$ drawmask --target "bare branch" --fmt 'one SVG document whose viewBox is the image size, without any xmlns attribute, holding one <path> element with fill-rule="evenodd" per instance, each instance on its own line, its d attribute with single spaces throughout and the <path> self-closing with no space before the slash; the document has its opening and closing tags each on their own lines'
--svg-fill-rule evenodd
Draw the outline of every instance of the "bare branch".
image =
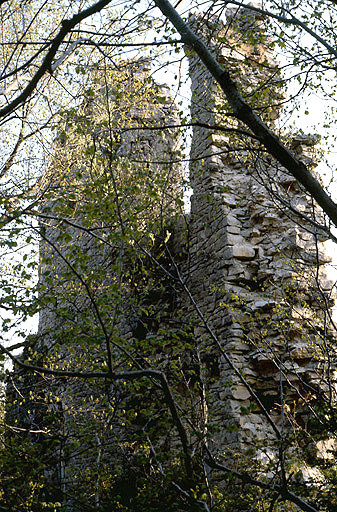
<svg viewBox="0 0 337 512">
<path fill-rule="evenodd" d="M 247 473 L 239 473 L 239 472 L 217 463 L 210 456 L 205 461 L 211 468 L 225 472 L 233 475 L 245 483 L 251 484 L 266 490 L 271 490 L 276 493 L 280 495 L 284 500 L 288 500 L 300 507 L 300 509 L 306 512 L 319 512 L 318 508 L 312 506 L 290 491 L 286 488 L 276 485 L 269 484 L 253 478 Z"/>
<path fill-rule="evenodd" d="M 289 14 L 289 18 L 279 15 L 256 6 L 235 0 L 231 0 L 227 3 L 236 5 L 242 8 L 256 12 L 261 14 L 267 17 L 270 17 L 287 25 L 295 25 L 300 27 L 311 36 L 320 43 L 333 55 L 337 58 L 337 50 L 333 47 L 324 39 L 320 35 L 315 32 L 305 23 L 296 17 L 282 6 L 282 9 Z"/>
<path fill-rule="evenodd" d="M 19 106 L 24 103 L 33 92 L 41 79 L 48 70 L 51 74 L 53 71 L 53 60 L 61 44 L 68 33 L 70 33 L 73 28 L 86 18 L 94 14 L 99 12 L 111 2 L 111 0 L 100 0 L 89 8 L 75 15 L 69 20 L 63 20 L 61 29 L 55 37 L 51 46 L 38 70 L 32 78 L 29 83 L 19 96 L 18 96 L 6 106 L 0 109 L 0 117 L 3 117 L 15 110 Z"/>
</svg>

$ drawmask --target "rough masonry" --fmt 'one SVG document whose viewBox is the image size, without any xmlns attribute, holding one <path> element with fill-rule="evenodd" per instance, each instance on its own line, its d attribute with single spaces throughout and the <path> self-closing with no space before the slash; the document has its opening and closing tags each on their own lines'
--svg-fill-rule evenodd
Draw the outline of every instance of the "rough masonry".
<svg viewBox="0 0 337 512">
<path fill-rule="evenodd" d="M 244 126 L 226 119 L 229 110 L 218 87 L 196 57 L 190 53 L 190 72 L 192 83 L 192 117 L 211 127 L 221 125 L 219 130 L 194 128 L 191 155 L 191 179 L 193 191 L 191 211 L 191 260 L 189 288 L 215 338 L 203 325 L 194 333 L 198 339 L 205 338 L 206 355 L 214 378 L 208 389 L 209 424 L 216 423 L 219 433 L 214 434 L 212 447 L 217 454 L 229 459 L 238 453 L 250 459 L 253 449 L 256 459 L 272 466 L 278 456 L 274 445 L 277 434 L 295 436 L 295 431 L 306 427 L 312 413 L 311 406 L 329 387 L 327 375 L 334 370 L 324 361 L 325 330 L 335 295 L 332 282 L 327 279 L 325 264 L 330 260 L 324 250 L 325 233 L 309 223 L 305 218 L 312 218 L 319 224 L 324 222 L 322 214 L 286 170 L 263 156 L 256 158 L 256 144 L 229 130 L 234 129 L 246 130 Z M 243 10 L 239 16 L 235 10 L 227 12 L 227 24 L 223 25 L 216 20 L 205 22 L 200 14 L 191 21 L 209 42 L 220 63 L 225 62 L 239 82 L 243 91 L 253 103 L 263 89 L 258 105 L 265 104 L 262 114 L 269 123 L 279 116 L 279 103 L 283 98 L 281 79 L 268 44 L 262 20 Z M 297 154 L 309 165 L 315 166 L 313 149 L 315 137 L 294 134 L 290 142 Z M 232 365 L 242 373 L 251 390 L 235 372 Z M 305 466 L 302 453 L 297 453 L 299 464 Z M 296 409 L 296 422 L 289 411 Z M 317 474 L 306 467 L 304 474 Z M 255 44 L 251 44 L 253 32 Z"/>
</svg>

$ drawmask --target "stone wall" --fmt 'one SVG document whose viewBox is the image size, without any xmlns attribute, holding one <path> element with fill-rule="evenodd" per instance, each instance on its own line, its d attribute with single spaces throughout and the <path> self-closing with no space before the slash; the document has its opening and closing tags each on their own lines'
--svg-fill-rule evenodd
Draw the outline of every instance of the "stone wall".
<svg viewBox="0 0 337 512">
<path fill-rule="evenodd" d="M 235 465 L 251 463 L 252 457 L 274 469 L 278 458 L 276 438 L 292 440 L 311 421 L 313 403 L 329 389 L 328 379 L 333 370 L 326 361 L 326 328 L 334 298 L 333 283 L 327 279 L 326 265 L 330 258 L 325 254 L 323 244 L 327 236 L 307 219 L 324 223 L 322 214 L 287 171 L 265 157 L 259 144 L 234 130 L 246 130 L 245 126 L 234 120 L 218 86 L 193 53 L 189 53 L 192 88 L 192 118 L 210 128 L 194 128 L 191 155 L 191 176 L 193 191 L 191 206 L 190 274 L 188 286 L 210 330 L 203 323 L 195 332 L 196 340 L 201 340 L 205 363 L 212 378 L 207 384 L 208 429 L 215 425 L 210 444 L 215 455 L 226 461 L 235 459 Z M 266 102 L 261 114 L 274 123 L 279 113 L 279 103 L 283 96 L 278 68 L 266 48 L 266 38 L 262 21 L 242 10 L 233 26 L 231 11 L 225 26 L 214 19 L 205 23 L 200 14 L 191 20 L 195 30 L 203 35 L 219 61 L 224 60 L 240 84 L 243 93 L 259 106 Z M 294 135 L 291 143 L 300 157 L 310 165 L 314 163 L 313 148 L 316 138 Z M 241 372 L 251 389 L 238 376 L 232 365 Z M 297 460 L 305 466 L 302 452 Z M 262 88 L 264 97 L 258 97 Z M 255 42 L 252 46 L 252 29 Z"/>
<path fill-rule="evenodd" d="M 150 74 L 151 64 L 146 60 L 120 63 L 118 70 L 92 70 L 92 94 L 83 100 L 83 104 L 75 113 L 71 111 L 59 128 L 59 135 L 55 144 L 55 158 L 44 179 L 50 183 L 50 191 L 41 213 L 40 225 L 42 237 L 40 247 L 40 282 L 45 288 L 46 297 L 44 306 L 42 291 L 41 298 L 42 305 L 39 316 L 39 337 L 45 346 L 49 330 L 56 330 L 59 338 L 64 320 L 58 321 L 55 316 L 60 316 L 60 310 L 71 311 L 73 316 L 83 312 L 83 296 L 88 303 L 88 292 L 80 276 L 95 271 L 100 273 L 96 283 L 92 283 L 93 303 L 97 289 L 102 294 L 102 287 L 109 292 L 118 272 L 115 263 L 123 248 L 123 235 L 129 240 L 134 232 L 134 244 L 139 243 L 148 231 L 165 230 L 167 221 L 180 211 L 182 194 L 180 166 L 177 162 L 180 154 L 178 131 L 171 127 L 159 136 L 153 127 L 169 124 L 173 126 L 178 124 L 177 109 L 166 86 L 160 86 L 153 81 Z M 121 323 L 124 336 L 131 333 L 127 315 Z M 78 268 L 71 268 L 76 257 L 82 260 Z M 93 309 L 95 305 L 87 303 L 88 310 Z M 112 303 L 108 308 L 110 314 L 113 309 Z M 69 295 L 73 285 L 73 297 Z"/>
</svg>

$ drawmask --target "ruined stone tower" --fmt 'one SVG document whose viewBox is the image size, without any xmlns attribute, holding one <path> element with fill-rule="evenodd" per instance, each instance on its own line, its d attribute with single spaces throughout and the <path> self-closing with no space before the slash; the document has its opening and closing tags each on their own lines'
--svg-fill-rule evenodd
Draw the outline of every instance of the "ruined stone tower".
<svg viewBox="0 0 337 512">
<path fill-rule="evenodd" d="M 306 478 L 321 477 L 311 468 L 322 444 L 303 440 L 318 401 L 334 396 L 330 377 L 334 368 L 328 357 L 330 308 L 335 298 L 324 267 L 328 260 L 323 249 L 324 234 L 318 227 L 323 217 L 291 175 L 266 156 L 258 142 L 234 119 L 215 82 L 196 57 L 188 51 L 192 87 L 191 112 L 194 125 L 190 166 L 192 194 L 190 215 L 181 214 L 181 199 L 178 132 L 174 127 L 160 134 L 154 127 L 179 124 L 176 107 L 168 91 L 150 80 L 148 63 L 127 63 L 121 71 L 113 71 L 105 84 L 97 79 L 92 99 L 87 98 L 83 110 L 70 115 L 60 132 L 54 164 L 48 172 L 53 184 L 41 215 L 41 258 L 40 323 L 32 358 L 56 370 L 113 373 L 154 369 L 165 376 L 165 394 L 155 377 L 138 382 L 50 377 L 48 382 L 37 381 L 39 400 L 22 421 L 27 426 L 38 423 L 56 432 L 48 452 L 57 470 L 46 469 L 45 477 L 69 511 L 80 509 L 74 494 L 84 493 L 90 505 L 140 510 L 139 499 L 152 504 L 153 497 L 141 494 L 148 483 L 142 473 L 148 470 L 150 483 L 157 472 L 161 479 L 158 503 L 166 497 L 172 481 L 193 511 L 191 488 L 201 505 L 206 487 L 219 493 L 219 502 L 227 498 L 223 475 L 215 470 L 218 463 L 229 470 L 244 471 L 249 466 L 258 476 L 278 484 L 290 468 Z M 269 50 L 262 20 L 243 11 L 228 14 L 227 24 L 197 16 L 190 20 L 194 28 L 207 42 L 219 61 L 227 62 L 248 99 L 269 124 L 277 120 L 283 96 L 280 74 Z M 314 139 L 304 136 L 291 136 L 290 145 L 310 166 Z M 303 452 L 310 445 L 311 463 Z M 177 510 L 174 504 L 166 502 L 167 510 Z"/>
<path fill-rule="evenodd" d="M 77 251 L 83 257 L 82 268 L 87 274 L 96 269 L 100 274 L 93 286 L 94 293 L 110 292 L 112 284 L 116 279 L 116 260 L 123 244 L 118 238 L 129 237 L 135 245 L 149 232 L 166 229 L 167 220 L 179 212 L 182 193 L 180 167 L 177 162 L 180 152 L 177 129 L 170 128 L 158 137 L 155 127 L 167 124 L 174 126 L 178 124 L 177 109 L 167 87 L 158 85 L 150 76 L 151 62 L 146 60 L 121 62 L 117 70 L 93 70 L 91 95 L 85 99 L 81 108 L 75 113 L 71 110 L 59 130 L 60 134 L 56 142 L 55 158 L 46 177 L 52 184 L 41 215 L 42 240 L 40 246 L 41 259 L 40 282 L 46 285 L 47 298 L 41 309 L 39 317 L 39 336 L 45 346 L 51 330 L 59 337 L 64 321 L 55 319 L 60 316 L 60 304 L 55 304 L 50 299 L 52 295 L 60 299 L 65 294 L 65 312 L 75 309 L 78 300 L 78 314 L 83 315 L 83 297 L 89 295 L 83 291 L 80 276 L 74 279 L 79 283 L 74 288 L 73 305 L 67 281 L 73 282 L 71 264 L 77 256 L 71 253 Z M 126 306 L 127 300 L 118 313 L 125 317 L 117 322 L 124 336 L 131 336 L 134 314 L 120 311 Z M 110 316 L 113 300 L 105 313 Z M 88 312 L 93 306 L 94 297 L 91 304 L 87 304 Z M 69 220 L 68 225 L 62 217 L 62 213 Z M 115 240 L 108 238 L 114 232 Z"/>
<path fill-rule="evenodd" d="M 325 264 L 329 261 L 322 244 L 328 237 L 305 219 L 324 224 L 322 214 L 285 169 L 265 158 L 257 142 L 239 133 L 246 128 L 234 120 L 219 88 L 192 51 L 189 55 L 192 86 L 192 118 L 203 126 L 194 129 L 191 153 L 191 180 L 193 191 L 191 207 L 190 274 L 188 284 L 193 300 L 194 316 L 197 305 L 203 319 L 194 334 L 201 344 L 206 367 L 208 428 L 215 426 L 209 446 L 215 457 L 226 462 L 235 460 L 235 465 L 244 467 L 253 460 L 277 474 L 277 440 L 295 440 L 296 432 L 305 430 L 312 414 L 312 404 L 329 390 L 328 376 L 333 370 L 325 360 L 327 326 L 330 322 L 330 308 L 334 301 L 333 283 L 327 279 Z M 263 21 L 256 15 L 244 9 L 228 11 L 227 25 L 212 19 L 205 21 L 200 14 L 192 18 L 192 25 L 207 41 L 219 62 L 224 62 L 240 85 L 240 89 L 267 122 L 272 124 L 279 115 L 283 94 L 280 73 L 270 51 Z M 290 143 L 299 156 L 309 165 L 314 165 L 312 148 L 316 138 L 294 135 Z M 302 445 L 296 457 L 294 447 L 289 449 L 293 464 L 308 474 Z"/>
</svg>

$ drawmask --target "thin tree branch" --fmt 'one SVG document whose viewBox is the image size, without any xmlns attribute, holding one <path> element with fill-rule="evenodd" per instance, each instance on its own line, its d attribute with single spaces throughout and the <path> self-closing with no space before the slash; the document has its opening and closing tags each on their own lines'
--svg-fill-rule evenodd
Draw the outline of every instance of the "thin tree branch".
<svg viewBox="0 0 337 512">
<path fill-rule="evenodd" d="M 30 371 L 36 372 L 42 374 L 51 375 L 60 378 L 68 378 L 70 377 L 84 379 L 102 379 L 114 381 L 121 380 L 132 380 L 144 377 L 159 380 L 163 392 L 173 420 L 178 430 L 183 447 L 187 475 L 191 477 L 192 471 L 190 451 L 187 435 L 184 427 L 182 423 L 177 409 L 176 404 L 166 377 L 164 373 L 160 371 L 151 369 L 146 369 L 120 372 L 116 373 L 112 371 L 102 372 L 89 372 L 56 370 L 39 366 L 24 363 L 3 346 L 0 346 L 0 351 L 10 357 L 13 362 L 21 368 Z"/>
<path fill-rule="evenodd" d="M 308 27 L 308 25 L 297 18 L 287 10 L 290 17 L 288 18 L 284 16 L 276 14 L 256 6 L 235 0 L 231 0 L 227 3 L 236 5 L 242 8 L 256 12 L 268 17 L 275 19 L 280 22 L 289 25 L 295 25 L 300 27 L 311 36 L 320 43 L 331 53 L 337 58 L 337 50 L 328 43 L 318 34 Z M 281 9 L 285 10 L 283 5 Z"/>
<path fill-rule="evenodd" d="M 24 103 L 33 92 L 41 79 L 48 70 L 51 74 L 53 71 L 53 60 L 58 50 L 66 35 L 71 32 L 71 30 L 83 20 L 92 15 L 99 12 L 111 2 L 111 0 L 100 0 L 92 6 L 82 11 L 75 15 L 69 20 L 66 19 L 61 22 L 62 27 L 53 40 L 53 42 L 41 65 L 21 94 L 0 110 L 0 117 L 3 117 L 13 111 L 19 106 Z"/>
<path fill-rule="evenodd" d="M 210 468 L 230 473 L 242 481 L 242 482 L 257 486 L 262 489 L 269 490 L 273 491 L 281 496 L 285 500 L 290 501 L 298 506 L 305 512 L 319 512 L 318 508 L 312 506 L 290 491 L 286 488 L 280 486 L 274 485 L 269 484 L 253 478 L 247 473 L 241 473 L 223 465 L 216 463 L 209 453 L 209 458 L 207 458 L 205 462 L 209 465 Z"/>
</svg>

